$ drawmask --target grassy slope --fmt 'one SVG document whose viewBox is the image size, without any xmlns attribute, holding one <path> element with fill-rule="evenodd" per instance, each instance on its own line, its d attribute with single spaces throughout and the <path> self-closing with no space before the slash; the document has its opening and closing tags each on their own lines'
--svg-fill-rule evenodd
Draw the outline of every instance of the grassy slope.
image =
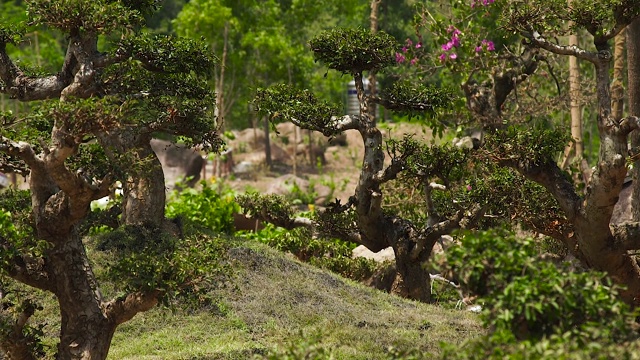
<svg viewBox="0 0 640 360">
<path fill-rule="evenodd" d="M 283 349 L 302 343 L 313 343 L 332 350 L 336 359 L 384 359 L 389 348 L 406 349 L 418 348 L 423 351 L 438 352 L 439 341 L 458 342 L 483 332 L 475 315 L 461 310 L 451 310 L 401 299 L 369 288 L 294 260 L 288 256 L 259 244 L 251 242 L 230 249 L 230 254 L 237 272 L 230 284 L 215 291 L 216 302 L 206 308 L 190 312 L 179 310 L 173 314 L 170 310 L 160 308 L 138 315 L 131 321 L 119 327 L 115 335 L 109 359 L 245 359 L 264 354 L 275 348 Z"/>
</svg>

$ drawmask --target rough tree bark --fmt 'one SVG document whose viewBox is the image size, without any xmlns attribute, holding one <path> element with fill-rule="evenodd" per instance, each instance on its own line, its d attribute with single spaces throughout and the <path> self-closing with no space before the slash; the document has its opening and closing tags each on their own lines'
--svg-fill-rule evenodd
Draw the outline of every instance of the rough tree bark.
<svg viewBox="0 0 640 360">
<path fill-rule="evenodd" d="M 634 116 L 640 116 L 640 20 L 636 19 L 626 28 L 627 42 L 627 62 L 628 90 L 627 90 L 629 109 L 629 115 Z M 636 221 L 640 221 L 640 167 L 635 161 L 632 173 L 633 181 L 632 204 L 632 218 Z M 636 130 L 631 133 L 631 148 L 634 159 L 640 152 L 640 131 Z"/>
<path fill-rule="evenodd" d="M 622 295 L 629 304 L 640 305 L 640 269 L 634 257 L 627 250 L 640 248 L 637 223 L 617 225 L 612 225 L 612 215 L 627 173 L 626 158 L 628 154 L 627 140 L 630 132 L 638 128 L 638 117 L 630 116 L 617 121 L 614 117 L 612 111 L 610 68 L 613 58 L 608 41 L 616 36 L 632 19 L 621 16 L 615 26 L 607 32 L 592 32 L 596 51 L 588 51 L 576 46 L 563 46 L 549 40 L 534 29 L 528 28 L 522 30 L 523 34 L 533 46 L 561 55 L 575 56 L 591 63 L 595 67 L 597 103 L 597 124 L 601 142 L 596 169 L 591 175 L 584 198 L 578 195 L 572 183 L 564 177 L 556 164 L 551 162 L 541 166 L 532 166 L 525 164 L 504 162 L 503 164 L 514 168 L 530 179 L 544 186 L 555 197 L 564 213 L 572 231 L 566 232 L 564 242 L 569 245 L 569 250 L 588 267 L 606 272 L 617 282 L 625 285 L 626 289 Z"/>
<path fill-rule="evenodd" d="M 60 341 L 58 345 L 56 358 L 62 360 L 105 360 L 116 327 L 138 313 L 154 306 L 162 295 L 161 291 L 135 292 L 113 299 L 105 299 L 100 292 L 80 235 L 80 223 L 89 214 L 91 201 L 107 196 L 117 176 L 111 172 L 100 179 L 92 179 L 78 171 L 71 171 L 65 161 L 77 154 L 86 137 L 97 138 L 112 162 L 122 161 L 122 154 L 130 153 L 132 157 L 125 165 L 124 192 L 121 224 L 147 226 L 154 228 L 164 227 L 169 222 L 164 220 L 165 193 L 164 178 L 160 163 L 150 147 L 151 132 L 166 130 L 185 119 L 174 120 L 173 113 L 168 113 L 170 124 L 163 128 L 162 119 L 156 118 L 154 123 L 139 125 L 118 124 L 115 129 L 107 129 L 110 124 L 98 116 L 87 120 L 84 128 L 75 133 L 71 128 L 82 120 L 71 115 L 71 121 L 63 114 L 55 118 L 50 143 L 41 139 L 41 150 L 37 154 L 35 145 L 0 136 L 0 152 L 23 162 L 30 173 L 29 180 L 33 217 L 36 237 L 50 244 L 40 259 L 19 253 L 11 265 L 2 265 L 4 273 L 21 283 L 53 293 L 57 299 L 61 312 Z M 62 104 L 73 99 L 99 99 L 109 87 L 100 81 L 99 73 L 109 66 L 127 61 L 135 56 L 127 45 L 117 44 L 118 50 L 108 54 L 98 51 L 98 29 L 73 28 L 69 30 L 67 54 L 58 74 L 40 77 L 27 75 L 8 55 L 6 48 L 8 39 L 4 35 L 0 41 L 0 78 L 3 84 L 0 92 L 23 102 L 57 98 Z M 22 346 L 24 338 L 16 330 L 14 338 L 0 338 L 0 348 L 12 358 L 27 359 L 34 357 Z M 155 60 L 151 56 L 139 59 L 146 70 L 168 72 L 151 63 Z M 12 247 L 11 243 L 0 237 L 0 247 Z M 31 314 L 27 312 L 21 315 L 23 327 Z M 140 98 L 148 94 L 135 94 Z"/>
</svg>

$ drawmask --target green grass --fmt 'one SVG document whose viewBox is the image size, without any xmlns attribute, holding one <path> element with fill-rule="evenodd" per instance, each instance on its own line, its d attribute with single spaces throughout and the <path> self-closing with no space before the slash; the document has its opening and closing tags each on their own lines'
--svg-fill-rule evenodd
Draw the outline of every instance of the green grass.
<svg viewBox="0 0 640 360">
<path fill-rule="evenodd" d="M 109 359 L 235 359 L 262 358 L 271 351 L 283 351 L 302 343 L 312 343 L 330 350 L 336 359 L 387 359 L 389 347 L 404 350 L 416 349 L 434 354 L 439 353 L 439 342 L 457 343 L 484 332 L 475 314 L 469 312 L 409 301 L 372 289 L 303 263 L 263 245 L 250 241 L 231 247 L 229 254 L 236 274 L 222 286 L 211 293 L 214 301 L 201 309 L 193 310 L 157 308 L 137 316 L 119 327 L 114 337 Z"/>
</svg>

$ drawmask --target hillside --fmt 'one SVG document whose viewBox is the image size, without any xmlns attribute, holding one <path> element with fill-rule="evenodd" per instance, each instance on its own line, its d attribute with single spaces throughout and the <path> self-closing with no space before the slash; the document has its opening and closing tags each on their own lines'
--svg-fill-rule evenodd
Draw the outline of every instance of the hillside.
<svg viewBox="0 0 640 360">
<path fill-rule="evenodd" d="M 215 300 L 211 305 L 192 311 L 157 308 L 149 312 L 137 315 L 133 320 L 119 327 L 115 335 L 109 359 L 233 359 L 262 358 L 271 351 L 314 345 L 332 352 L 335 359 L 388 359 L 390 347 L 402 350 L 418 348 L 422 351 L 437 353 L 439 341 L 458 342 L 481 333 L 482 329 L 476 315 L 462 310 L 452 310 L 402 299 L 361 285 L 295 260 L 291 257 L 254 242 L 236 243 L 228 250 L 235 273 L 230 282 L 213 292 Z"/>
</svg>

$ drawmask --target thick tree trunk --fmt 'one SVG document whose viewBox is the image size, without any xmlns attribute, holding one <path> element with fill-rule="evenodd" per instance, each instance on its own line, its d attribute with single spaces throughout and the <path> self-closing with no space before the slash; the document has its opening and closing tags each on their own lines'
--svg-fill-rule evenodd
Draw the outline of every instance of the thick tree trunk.
<svg viewBox="0 0 640 360">
<path fill-rule="evenodd" d="M 77 211 L 69 205 L 69 201 L 62 192 L 57 192 L 45 202 L 40 201 L 47 195 L 45 189 L 32 194 L 39 214 L 48 214 L 42 220 L 55 215 L 56 221 L 37 221 L 37 232 L 40 238 L 51 244 L 45 255 L 46 282 L 38 286 L 54 293 L 58 301 L 61 313 L 61 329 L 56 360 L 101 360 L 106 358 L 112 337 L 117 324 L 105 315 L 102 299 L 81 238 L 77 230 L 77 220 L 63 215 Z M 41 173 L 37 171 L 32 174 L 31 188 L 47 189 L 47 176 L 40 178 Z M 77 204 L 78 207 L 85 208 L 84 204 Z"/>
<path fill-rule="evenodd" d="M 610 227 L 613 210 L 617 202 L 627 173 L 626 158 L 628 152 L 627 137 L 618 134 L 616 124 L 611 113 L 611 103 L 609 70 L 610 60 L 602 57 L 596 64 L 596 78 L 598 101 L 598 127 L 601 141 L 599 155 L 599 161 L 591 179 L 581 214 L 575 221 L 575 228 L 579 246 L 588 266 L 601 271 L 605 271 L 617 282 L 625 285 L 627 289 L 622 294 L 625 300 L 631 304 L 638 305 L 640 293 L 640 269 L 634 257 L 630 256 L 623 247 L 615 245 L 616 241 Z M 607 45 L 603 43 L 601 51 L 608 51 Z"/>
<path fill-rule="evenodd" d="M 429 302 L 431 299 L 431 282 L 430 275 L 425 266 L 428 259 L 430 251 L 423 251 L 421 255 L 416 259 L 411 256 L 411 251 L 415 243 L 407 239 L 401 239 L 394 247 L 396 266 L 396 277 L 391 288 L 391 292 L 402 297 L 424 302 Z"/>
<path fill-rule="evenodd" d="M 75 231 L 64 241 L 59 242 L 50 250 L 48 255 L 50 271 L 55 279 L 55 294 L 58 299 L 61 312 L 61 328 L 60 339 L 56 360 L 101 360 L 106 358 L 116 326 L 115 322 L 107 318 L 103 312 L 102 305 L 102 297 L 98 290 L 96 281 L 90 267 L 81 239 Z"/>
<path fill-rule="evenodd" d="M 160 227 L 164 221 L 164 210 L 166 198 L 166 192 L 162 165 L 149 144 L 137 150 L 138 155 L 145 163 L 144 170 L 140 172 L 135 171 L 131 173 L 124 185 L 122 223 L 126 225 L 142 225 L 156 227 Z"/>
</svg>

